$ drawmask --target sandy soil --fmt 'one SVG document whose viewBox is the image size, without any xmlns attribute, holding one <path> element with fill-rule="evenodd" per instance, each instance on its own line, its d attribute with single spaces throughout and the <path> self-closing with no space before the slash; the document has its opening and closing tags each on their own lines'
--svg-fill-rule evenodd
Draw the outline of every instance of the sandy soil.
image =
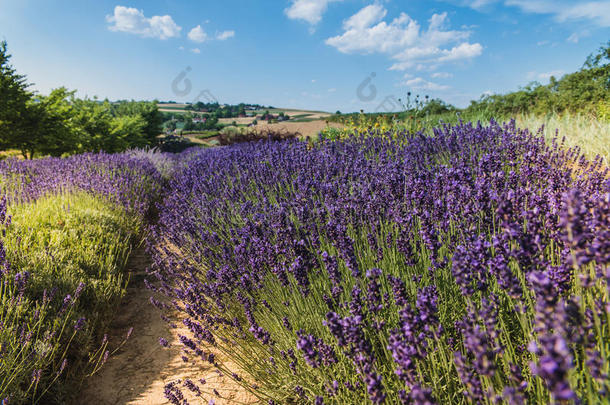
<svg viewBox="0 0 610 405">
<path fill-rule="evenodd" d="M 221 118 L 217 121 L 222 124 L 232 124 L 235 120 L 236 124 L 239 124 L 246 125 L 251 123 L 254 119 L 253 117 L 239 117 L 235 118 Z"/>
<path fill-rule="evenodd" d="M 111 357 L 99 372 L 86 381 L 80 396 L 73 404 L 125 405 L 153 405 L 170 404 L 164 396 L 164 387 L 168 383 L 188 378 L 195 382 L 202 378 L 206 380 L 206 385 L 198 384 L 204 393 L 201 397 L 194 397 L 187 388 L 181 387 L 190 404 L 207 404 L 212 397 L 216 404 L 255 404 L 255 398 L 229 378 L 219 375 L 213 366 L 202 361 L 185 363 L 182 359 L 181 345 L 179 341 L 179 334 L 187 334 L 176 313 L 173 320 L 177 327 L 173 330 L 160 317 L 160 311 L 150 304 L 149 299 L 151 292 L 145 288 L 143 281 L 149 260 L 142 247 L 134 252 L 129 264 L 131 275 L 131 285 L 114 322 L 109 337 L 111 344 L 120 344 L 130 326 L 134 328 L 131 337 L 121 349 Z M 170 344 L 170 348 L 162 348 L 159 343 L 160 336 L 166 338 Z M 221 362 L 223 357 L 212 349 Z M 215 388 L 220 395 L 211 394 Z M 230 369 L 232 366 L 225 362 Z"/>
<path fill-rule="evenodd" d="M 295 116 L 307 114 L 308 116 L 302 118 L 315 119 L 323 119 L 328 117 L 332 115 L 331 114 L 322 112 L 317 112 L 292 110 L 288 110 L 284 112 L 289 115 L 291 117 L 295 117 Z"/>
</svg>

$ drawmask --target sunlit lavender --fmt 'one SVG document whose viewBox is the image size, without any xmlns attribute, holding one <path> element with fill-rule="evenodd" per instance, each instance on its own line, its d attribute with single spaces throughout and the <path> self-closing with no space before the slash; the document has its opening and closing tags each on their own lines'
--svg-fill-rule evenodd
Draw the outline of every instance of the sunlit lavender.
<svg viewBox="0 0 610 405">
<path fill-rule="evenodd" d="M 180 310 L 190 334 L 180 337 L 188 357 L 213 364 L 225 375 L 230 375 L 263 402 L 271 404 L 294 403 L 339 404 L 354 403 L 498 403 L 603 402 L 609 389 L 610 181 L 600 159 L 588 162 L 577 151 L 560 148 L 560 140 L 548 147 L 542 137 L 516 128 L 514 123 L 500 125 L 492 122 L 489 126 L 462 124 L 436 129 L 433 135 L 373 132 L 356 134 L 342 141 L 322 140 L 314 145 L 296 141 L 251 143 L 197 152 L 169 183 L 165 200 L 159 205 L 160 221 L 150 246 L 156 258 L 150 276 L 151 286 L 170 297 L 169 311 Z M 189 382 L 196 387 L 167 386 L 166 395 L 174 404 L 183 403 L 182 390 L 200 390 L 204 397 L 214 398 L 205 385 Z M 209 352 L 211 347 L 227 356 L 235 366 L 231 370 Z"/>
</svg>

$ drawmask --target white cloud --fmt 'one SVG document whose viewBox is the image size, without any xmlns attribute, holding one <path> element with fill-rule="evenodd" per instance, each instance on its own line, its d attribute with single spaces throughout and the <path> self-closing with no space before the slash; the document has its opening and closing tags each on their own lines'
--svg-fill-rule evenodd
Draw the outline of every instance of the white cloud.
<svg viewBox="0 0 610 405">
<path fill-rule="evenodd" d="M 610 1 L 591 1 L 580 4 L 571 5 L 560 11 L 556 16 L 559 21 L 576 20 L 583 19 L 590 20 L 602 27 L 610 27 Z"/>
<path fill-rule="evenodd" d="M 106 16 L 106 21 L 111 24 L 108 28 L 112 31 L 117 31 L 130 33 L 145 37 L 164 39 L 176 37 L 180 36 L 181 27 L 177 25 L 169 15 L 159 16 L 154 16 L 150 18 L 145 17 L 142 11 L 135 8 L 130 8 L 122 6 L 116 6 L 114 9 L 114 14 Z"/>
<path fill-rule="evenodd" d="M 374 4 L 365 7 L 345 21 L 344 22 L 343 26 L 345 30 L 353 29 L 356 30 L 363 30 L 376 23 L 382 20 L 387 14 L 387 10 L 382 6 L 378 4 Z"/>
<path fill-rule="evenodd" d="M 493 3 L 495 3 L 496 0 L 475 0 L 471 1 L 471 7 L 478 9 L 483 8 Z"/>
<path fill-rule="evenodd" d="M 589 30 L 585 30 L 580 32 L 576 32 L 572 34 L 566 39 L 567 41 L 575 44 L 579 42 L 581 38 L 585 38 L 591 35 Z"/>
<path fill-rule="evenodd" d="M 492 4 L 497 2 L 497 0 L 461 0 L 461 4 L 472 8 L 477 10 L 482 9 Z"/>
<path fill-rule="evenodd" d="M 329 88 L 328 91 L 329 93 L 333 93 L 337 91 L 337 89 L 335 88 Z"/>
<path fill-rule="evenodd" d="M 401 84 L 411 89 L 418 90 L 441 91 L 448 90 L 451 86 L 442 85 L 426 80 L 420 77 L 415 78 L 411 79 L 405 81 Z"/>
<path fill-rule="evenodd" d="M 465 59 L 470 59 L 475 57 L 481 55 L 483 50 L 482 46 L 478 43 L 471 44 L 469 43 L 463 43 L 459 45 L 454 47 L 449 50 L 441 50 L 442 55 L 437 59 L 441 62 L 455 61 Z"/>
<path fill-rule="evenodd" d="M 198 48 L 195 48 L 191 49 L 191 52 L 196 54 L 200 54 L 201 52 L 202 51 Z"/>
<path fill-rule="evenodd" d="M 483 49 L 481 44 L 464 42 L 471 35 L 469 30 L 448 30 L 448 24 L 447 13 L 435 14 L 430 18 L 427 31 L 422 29 L 417 21 L 403 13 L 389 23 L 384 20 L 388 12 L 381 4 L 374 4 L 365 7 L 343 22 L 343 34 L 326 39 L 326 44 L 334 47 L 343 53 L 357 53 L 368 54 L 379 53 L 388 55 L 396 61 L 390 69 L 395 70 L 405 70 L 415 67 L 455 61 L 473 58 L 481 54 Z M 448 48 L 453 43 L 459 44 Z"/>
<path fill-rule="evenodd" d="M 225 30 L 227 31 L 223 31 L 216 34 L 216 39 L 219 40 L 226 40 L 234 37 L 235 35 L 235 31 L 231 30 Z"/>
<path fill-rule="evenodd" d="M 438 79 L 445 79 L 452 78 L 453 76 L 453 74 L 446 72 L 436 72 L 431 74 L 431 78 Z"/>
<path fill-rule="evenodd" d="M 329 3 L 343 0 L 293 0 L 291 5 L 287 9 L 283 10 L 288 18 L 298 20 L 303 20 L 312 25 L 318 24 L 321 20 L 323 15 L 326 11 Z"/>
<path fill-rule="evenodd" d="M 419 24 L 403 13 L 389 24 L 382 20 L 387 13 L 383 6 L 376 4 L 365 7 L 344 22 L 343 27 L 345 32 L 341 35 L 326 39 L 326 43 L 344 53 L 377 53 L 396 53 L 416 43 L 419 36 Z"/>
<path fill-rule="evenodd" d="M 545 14 L 552 15 L 557 21 L 562 22 L 573 20 L 588 20 L 593 22 L 600 27 L 610 27 L 610 0 L 503 0 L 504 6 L 514 6 L 520 8 L 524 13 Z M 498 1 L 494 0 L 462 0 L 461 4 L 478 10 Z"/>
<path fill-rule="evenodd" d="M 209 40 L 210 38 L 200 25 L 195 26 L 187 35 L 190 40 L 197 43 L 202 43 Z M 217 32 L 213 38 L 217 40 L 223 41 L 235 36 L 235 31 L 231 30 L 227 30 L 225 31 Z"/>
<path fill-rule="evenodd" d="M 206 41 L 208 37 L 207 33 L 202 29 L 201 25 L 197 25 L 197 26 L 190 30 L 190 31 L 187 36 L 191 41 L 199 43 L 202 43 Z"/>
</svg>

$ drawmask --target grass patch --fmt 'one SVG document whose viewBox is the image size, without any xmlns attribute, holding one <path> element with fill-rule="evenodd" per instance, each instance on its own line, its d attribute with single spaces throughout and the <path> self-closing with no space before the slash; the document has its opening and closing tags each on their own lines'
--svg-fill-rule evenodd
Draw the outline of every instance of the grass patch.
<svg viewBox="0 0 610 405">
<path fill-rule="evenodd" d="M 322 119 L 316 118 L 303 118 L 299 119 L 291 119 L 289 122 L 303 123 L 316 121 L 320 121 Z"/>
</svg>

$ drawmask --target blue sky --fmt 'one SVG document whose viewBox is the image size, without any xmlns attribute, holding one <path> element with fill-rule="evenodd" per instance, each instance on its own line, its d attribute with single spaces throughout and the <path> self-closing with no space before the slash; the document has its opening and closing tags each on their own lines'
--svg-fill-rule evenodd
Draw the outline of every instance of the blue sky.
<svg viewBox="0 0 610 405">
<path fill-rule="evenodd" d="M 578 70 L 588 55 L 610 38 L 610 0 L 402 0 L 238 0 L 208 1 L 160 0 L 68 1 L 0 0 L 0 40 L 7 40 L 14 66 L 34 84 L 33 88 L 43 94 L 61 85 L 78 91 L 78 95 L 113 99 L 152 99 L 186 101 L 216 99 L 223 103 L 249 102 L 284 107 L 316 109 L 330 111 L 385 110 L 408 92 L 442 98 L 458 106 L 464 106 L 486 92 L 500 93 L 516 89 L 534 80 L 546 82 L 550 76 Z"/>
</svg>

